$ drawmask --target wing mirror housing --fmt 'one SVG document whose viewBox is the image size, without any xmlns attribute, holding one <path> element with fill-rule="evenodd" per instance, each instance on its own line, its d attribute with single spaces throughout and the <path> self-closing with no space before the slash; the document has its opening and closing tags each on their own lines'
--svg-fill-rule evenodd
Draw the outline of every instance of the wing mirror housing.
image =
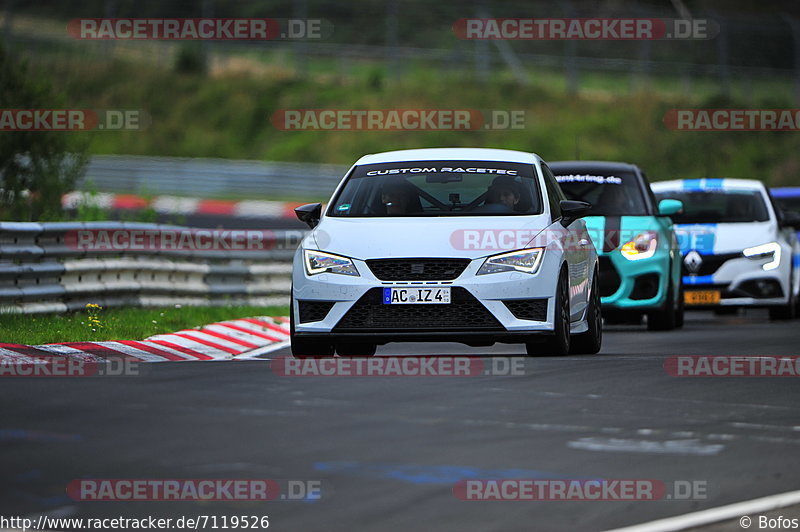
<svg viewBox="0 0 800 532">
<path fill-rule="evenodd" d="M 565 227 L 569 226 L 572 222 L 589 214 L 592 208 L 592 204 L 583 201 L 567 200 L 561 200 L 559 205 L 562 213 L 562 217 L 561 224 Z"/>
<path fill-rule="evenodd" d="M 321 217 L 322 203 L 314 203 L 312 204 L 305 204 L 294 209 L 296 215 L 299 220 L 307 224 L 312 229 L 317 226 Z"/>
</svg>

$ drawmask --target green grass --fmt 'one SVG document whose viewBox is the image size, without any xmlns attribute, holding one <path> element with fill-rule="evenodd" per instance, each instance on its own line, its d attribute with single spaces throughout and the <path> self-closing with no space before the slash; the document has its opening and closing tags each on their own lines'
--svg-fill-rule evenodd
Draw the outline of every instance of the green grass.
<svg viewBox="0 0 800 532">
<path fill-rule="evenodd" d="M 470 65 L 454 65 L 445 69 L 417 62 L 403 64 L 401 77 L 389 80 L 380 63 L 354 60 L 341 69 L 332 59 L 308 59 L 305 72 L 297 72 L 276 54 L 265 52 L 245 59 L 259 62 L 249 73 L 229 71 L 207 76 L 174 73 L 167 64 L 159 67 L 142 60 L 86 57 L 62 50 L 60 54 L 41 53 L 34 57 L 32 66 L 62 92 L 70 107 L 144 109 L 152 116 L 153 124 L 143 131 L 89 133 L 92 153 L 153 155 L 313 162 L 349 165 L 363 154 L 396 149 L 437 146 L 484 146 L 534 151 L 546 160 L 581 159 L 619 160 L 640 164 L 653 180 L 705 176 L 759 178 L 773 185 L 800 185 L 800 135 L 796 132 L 681 132 L 669 130 L 662 121 L 666 111 L 675 108 L 793 108 L 791 79 L 733 79 L 729 99 L 719 95 L 718 79 L 694 78 L 689 83 L 677 76 L 653 76 L 646 87 L 632 74 L 582 72 L 578 96 L 568 94 L 563 71 L 543 69 L 529 71 L 530 84 L 522 85 L 501 68 L 485 84 L 474 79 Z M 525 110 L 526 126 L 521 130 L 435 131 L 279 131 L 269 121 L 276 110 L 301 108 L 372 109 L 404 108 L 506 110 Z M 307 199 L 263 195 L 251 199 Z"/>
<path fill-rule="evenodd" d="M 0 342 L 33 345 L 52 343 L 84 341 L 128 340 L 140 340 L 153 335 L 174 332 L 181 329 L 201 326 L 215 322 L 254 316 L 288 316 L 288 307 L 261 307 L 245 306 L 223 307 L 195 307 L 183 306 L 146 309 L 135 308 L 115 309 L 102 309 L 96 313 L 100 326 L 93 324 L 89 314 L 85 311 L 60 314 L 27 315 L 17 314 L 0 314 Z"/>
</svg>

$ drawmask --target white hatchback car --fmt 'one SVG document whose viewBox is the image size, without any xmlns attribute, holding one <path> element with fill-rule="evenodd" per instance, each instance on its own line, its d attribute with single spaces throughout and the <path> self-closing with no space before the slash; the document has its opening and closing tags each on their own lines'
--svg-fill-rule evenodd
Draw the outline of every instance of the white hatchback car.
<svg viewBox="0 0 800 532">
<path fill-rule="evenodd" d="M 686 179 L 653 183 L 652 189 L 658 199 L 675 199 L 683 201 L 684 211 L 672 216 L 683 259 L 683 281 L 687 308 L 734 309 L 741 306 L 768 307 L 771 319 L 790 319 L 795 318 L 800 288 L 800 265 L 796 262 L 800 249 L 795 231 L 799 221 L 783 215 L 773 202 L 767 189 L 761 181 L 738 179 Z"/>
<path fill-rule="evenodd" d="M 526 343 L 528 354 L 596 353 L 600 349 L 602 333 L 597 270 L 597 255 L 581 217 L 587 213 L 591 205 L 566 199 L 546 164 L 535 154 L 496 149 L 441 148 L 398 151 L 363 156 L 347 173 L 333 195 L 323 216 L 320 203 L 296 208 L 297 216 L 312 227 L 294 256 L 291 314 L 291 350 L 296 357 L 332 356 L 373 356 L 377 345 L 398 341 L 448 341 L 483 347 L 497 343 Z"/>
</svg>

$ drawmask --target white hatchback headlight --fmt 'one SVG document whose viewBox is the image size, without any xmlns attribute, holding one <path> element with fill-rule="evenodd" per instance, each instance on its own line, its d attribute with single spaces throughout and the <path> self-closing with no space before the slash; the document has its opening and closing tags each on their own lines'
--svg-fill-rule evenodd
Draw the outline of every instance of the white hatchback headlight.
<svg viewBox="0 0 800 532">
<path fill-rule="evenodd" d="M 311 250 L 304 250 L 304 263 L 309 276 L 324 273 L 330 273 L 355 276 L 360 276 L 351 259 L 345 257 L 319 251 Z"/>
<path fill-rule="evenodd" d="M 744 249 L 743 254 L 744 256 L 754 260 L 765 259 L 770 259 L 769 261 L 761 266 L 764 271 L 769 271 L 775 269 L 779 266 L 781 258 L 781 247 L 776 241 Z"/>
<path fill-rule="evenodd" d="M 531 248 L 495 255 L 487 258 L 476 274 L 480 275 L 513 271 L 517 271 L 525 273 L 534 274 L 538 271 L 542 258 L 544 252 L 544 248 Z"/>
</svg>

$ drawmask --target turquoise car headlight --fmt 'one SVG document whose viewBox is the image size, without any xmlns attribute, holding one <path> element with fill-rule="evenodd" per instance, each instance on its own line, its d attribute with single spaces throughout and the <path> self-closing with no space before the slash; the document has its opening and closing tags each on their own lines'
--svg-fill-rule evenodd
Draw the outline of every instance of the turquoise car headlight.
<svg viewBox="0 0 800 532">
<path fill-rule="evenodd" d="M 658 246 L 658 233 L 655 231 L 645 231 L 635 236 L 631 241 L 623 245 L 620 251 L 624 258 L 632 261 L 650 258 L 654 256 Z"/>
<path fill-rule="evenodd" d="M 765 271 L 769 271 L 778 268 L 781 258 L 781 247 L 776 241 L 744 249 L 742 254 L 746 257 L 754 260 L 765 259 L 771 259 L 762 265 L 762 269 Z"/>
<path fill-rule="evenodd" d="M 355 276 L 360 276 L 351 259 L 345 257 L 319 251 L 309 250 L 304 250 L 304 261 L 307 273 L 311 276 L 323 273 L 330 273 Z"/>
<path fill-rule="evenodd" d="M 479 275 L 515 271 L 531 274 L 535 274 L 539 268 L 545 248 L 530 248 L 496 255 L 487 258 L 476 274 Z"/>
</svg>

